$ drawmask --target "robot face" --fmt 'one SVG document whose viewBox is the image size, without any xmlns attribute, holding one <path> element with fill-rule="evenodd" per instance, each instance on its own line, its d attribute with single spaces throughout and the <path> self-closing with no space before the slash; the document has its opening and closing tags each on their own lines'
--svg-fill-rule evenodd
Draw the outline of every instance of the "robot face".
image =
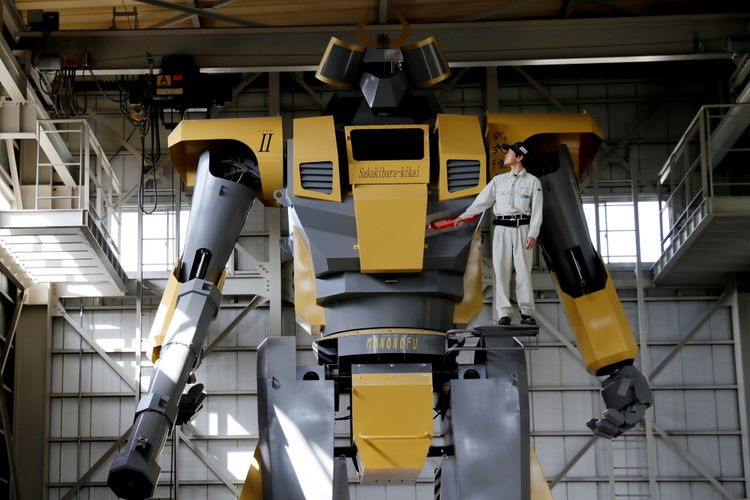
<svg viewBox="0 0 750 500">
<path fill-rule="evenodd" d="M 359 81 L 359 87 L 370 108 L 377 111 L 398 107 L 409 88 L 409 83 L 403 71 L 403 56 L 400 49 L 381 48 L 367 48 L 363 60 L 363 71 Z"/>
<path fill-rule="evenodd" d="M 341 89 L 350 89 L 358 85 L 371 108 L 390 108 L 397 107 L 410 87 L 419 88 L 430 87 L 449 77 L 450 70 L 437 41 L 433 36 L 411 45 L 401 46 L 411 32 L 407 22 L 402 19 L 404 33 L 392 43 L 387 35 L 381 34 L 376 41 L 364 35 L 364 27 L 361 22 L 357 30 L 358 36 L 365 46 L 350 44 L 332 36 L 315 76 L 320 80 Z"/>
<path fill-rule="evenodd" d="M 389 78 L 402 71 L 403 67 L 404 58 L 400 49 L 382 48 L 375 49 L 369 48 L 365 50 L 363 61 L 363 71 L 372 75 L 378 78 Z"/>
</svg>

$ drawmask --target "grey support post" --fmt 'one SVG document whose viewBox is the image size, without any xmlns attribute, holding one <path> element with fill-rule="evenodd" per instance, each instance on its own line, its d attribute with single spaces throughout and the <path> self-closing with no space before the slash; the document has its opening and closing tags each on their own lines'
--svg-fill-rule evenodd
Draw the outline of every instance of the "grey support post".
<svg viewBox="0 0 750 500">
<path fill-rule="evenodd" d="M 450 389 L 451 407 L 446 434 L 446 440 L 454 446 L 455 455 L 444 459 L 439 479 L 436 483 L 436 500 L 530 500 L 530 456 L 528 388 L 524 353 L 512 337 L 500 337 L 485 334 L 486 366 L 476 365 L 476 369 L 460 371 L 459 376 L 465 376 L 451 382 Z M 464 374 L 472 373 L 474 378 L 468 378 Z"/>
<path fill-rule="evenodd" d="M 258 347 L 258 381 L 259 439 L 263 492 L 263 500 L 348 500 L 348 490 L 334 486 L 338 474 L 345 473 L 346 467 L 334 467 L 334 382 L 325 379 L 323 367 L 317 366 L 298 370 L 296 366 L 296 349 L 294 337 L 269 337 Z"/>
</svg>

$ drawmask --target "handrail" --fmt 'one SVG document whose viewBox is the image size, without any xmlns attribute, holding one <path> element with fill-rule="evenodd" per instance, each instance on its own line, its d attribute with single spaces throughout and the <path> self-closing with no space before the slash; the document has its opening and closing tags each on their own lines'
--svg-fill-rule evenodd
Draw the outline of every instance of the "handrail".
<svg viewBox="0 0 750 500">
<path fill-rule="evenodd" d="M 88 122 L 84 119 L 50 119 L 37 121 L 37 159 L 34 200 L 34 209 L 55 210 L 53 200 L 68 200 L 63 209 L 73 209 L 86 210 L 90 221 L 94 224 L 115 253 L 119 257 L 121 242 L 122 205 L 117 203 L 123 193 L 122 183 L 114 170 Z M 68 147 L 74 149 L 71 153 L 71 157 L 62 163 L 51 160 L 47 162 L 40 162 L 41 154 L 40 145 L 43 136 L 54 136 L 66 138 Z M 73 186 L 58 186 L 53 182 L 55 171 L 69 168 L 77 170 Z M 53 190 L 58 187 L 70 191 L 60 195 L 53 195 Z M 112 235 L 116 223 L 116 238 Z"/>
<path fill-rule="evenodd" d="M 684 225 L 704 204 L 704 200 L 715 195 L 715 187 L 723 187 L 728 184 L 721 179 L 715 180 L 713 168 L 728 152 L 741 151 L 748 148 L 735 148 L 720 143 L 725 142 L 730 143 L 725 134 L 718 133 L 722 128 L 727 129 L 729 119 L 750 111 L 750 105 L 745 103 L 724 105 L 703 105 L 693 118 L 660 170 L 658 180 L 660 186 L 665 186 L 671 189 L 659 210 L 662 237 L 661 242 L 662 252 L 666 251 Z"/>
</svg>

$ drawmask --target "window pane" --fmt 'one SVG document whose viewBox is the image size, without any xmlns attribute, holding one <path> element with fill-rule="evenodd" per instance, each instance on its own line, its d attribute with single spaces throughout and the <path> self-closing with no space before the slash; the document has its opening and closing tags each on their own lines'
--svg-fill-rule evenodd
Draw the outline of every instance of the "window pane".
<svg viewBox="0 0 750 500">
<path fill-rule="evenodd" d="M 175 215 L 173 211 L 144 215 L 144 226 L 143 255 L 145 272 L 156 272 L 171 271 L 176 258 L 174 249 L 175 231 Z M 137 264 L 138 241 L 137 232 L 138 212 L 124 212 L 122 216 L 122 238 L 120 262 L 124 270 L 132 275 L 138 271 Z M 184 247 L 189 214 L 189 210 L 182 210 L 180 214 L 180 242 L 181 252 Z"/>
<path fill-rule="evenodd" d="M 607 231 L 603 236 L 607 239 L 610 261 L 625 262 L 631 262 L 635 261 L 636 250 L 635 247 L 635 235 L 634 231 Z"/>
<path fill-rule="evenodd" d="M 633 205 L 631 203 L 619 204 L 606 204 L 607 216 L 607 230 L 635 230 Z"/>
<path fill-rule="evenodd" d="M 589 235 L 594 246 L 596 248 L 597 241 L 596 234 L 596 230 L 595 211 L 593 203 L 584 203 L 583 206 L 584 213 L 587 223 Z"/>
<path fill-rule="evenodd" d="M 639 202 L 638 206 L 639 210 L 639 230 L 641 254 L 641 262 L 655 262 L 659 257 L 661 253 L 659 221 L 659 205 L 657 201 L 650 201 L 646 202 Z"/>
</svg>

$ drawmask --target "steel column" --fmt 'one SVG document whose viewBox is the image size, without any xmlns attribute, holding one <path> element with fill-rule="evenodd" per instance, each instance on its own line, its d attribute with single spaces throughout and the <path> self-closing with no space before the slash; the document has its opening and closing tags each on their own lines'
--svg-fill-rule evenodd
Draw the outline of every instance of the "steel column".
<svg viewBox="0 0 750 500">
<path fill-rule="evenodd" d="M 388 20 L 388 15 L 387 17 L 388 9 L 388 0 L 378 0 L 378 24 L 386 24 Z"/>
<path fill-rule="evenodd" d="M 49 339 L 51 335 L 46 305 L 30 305 L 26 304 L 20 318 L 16 340 L 15 364 L 16 372 L 16 392 L 24 395 L 14 402 L 14 437 L 16 449 L 23 450 L 24 473 L 18 476 L 18 497 L 25 499 L 43 499 L 47 497 L 46 485 L 47 477 L 47 433 L 49 428 L 47 416 L 47 408 L 49 404 L 48 390 L 49 374 L 48 368 L 49 358 Z"/>
<path fill-rule="evenodd" d="M 267 284 L 269 295 L 269 310 L 268 335 L 282 335 L 282 288 L 281 265 L 281 250 L 278 243 L 281 236 L 281 209 L 274 207 L 265 207 L 265 215 L 268 234 L 268 246 L 269 264 Z M 269 72 L 268 102 L 268 116 L 276 116 L 280 115 L 280 89 L 278 72 Z"/>
<path fill-rule="evenodd" d="M 750 496 L 750 422 L 748 418 L 748 407 L 750 383 L 750 342 L 743 342 L 742 331 L 750 332 L 750 295 L 746 293 L 741 294 L 735 289 L 732 298 L 732 332 L 734 343 L 734 355 L 740 428 L 743 466 L 743 470 L 745 481 L 745 497 Z M 750 339 L 746 334 L 745 339 Z"/>
<path fill-rule="evenodd" d="M 21 312 L 23 308 L 23 300 L 26 294 L 18 293 L 13 314 L 7 330 L 5 332 L 5 342 L 0 360 L 2 361 L 2 366 L 0 366 L 0 416 L 5 443 L 10 474 L 10 489 L 12 496 L 17 498 L 19 494 L 18 474 L 15 449 L 13 439 L 9 409 L 4 387 L 5 385 L 3 374 L 5 363 L 12 343 L 14 338 Z"/>
<path fill-rule="evenodd" d="M 486 74 L 485 85 L 485 106 L 487 112 L 497 112 L 498 108 L 498 76 L 496 67 L 488 67 L 484 69 Z"/>
<path fill-rule="evenodd" d="M 630 168 L 631 174 L 631 184 L 635 229 L 634 233 L 636 250 L 635 272 L 638 320 L 638 327 L 640 346 L 640 361 L 642 373 L 651 373 L 651 361 L 648 341 L 649 337 L 648 324 L 648 312 L 646 307 L 641 267 L 641 258 L 639 212 L 638 205 L 639 197 L 635 164 L 631 164 Z M 646 409 L 644 417 L 644 422 L 646 430 L 645 438 L 646 444 L 650 499 L 659 500 L 659 492 L 656 480 L 656 451 L 653 437 L 654 409 Z"/>
</svg>

